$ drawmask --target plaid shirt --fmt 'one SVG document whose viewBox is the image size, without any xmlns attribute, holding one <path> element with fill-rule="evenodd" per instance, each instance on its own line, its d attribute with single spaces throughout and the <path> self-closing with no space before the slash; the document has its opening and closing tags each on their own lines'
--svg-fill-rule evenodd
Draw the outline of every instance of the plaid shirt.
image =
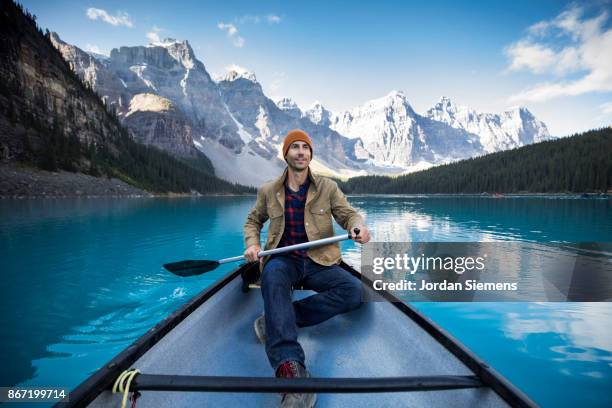
<svg viewBox="0 0 612 408">
<path fill-rule="evenodd" d="M 304 222 L 304 213 L 305 203 L 310 182 L 308 177 L 305 183 L 300 186 L 297 192 L 292 191 L 288 186 L 288 182 L 285 182 L 285 225 L 284 232 L 278 247 L 282 247 L 301 243 L 308 242 L 308 238 L 306 232 Z M 291 256 L 303 258 L 307 258 L 307 250 L 295 250 L 290 252 Z"/>
</svg>

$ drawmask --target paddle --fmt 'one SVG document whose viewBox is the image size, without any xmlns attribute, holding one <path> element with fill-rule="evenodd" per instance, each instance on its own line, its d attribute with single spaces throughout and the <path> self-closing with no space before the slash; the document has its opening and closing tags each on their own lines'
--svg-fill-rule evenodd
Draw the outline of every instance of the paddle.
<svg viewBox="0 0 612 408">
<path fill-rule="evenodd" d="M 164 264 L 163 267 L 170 272 L 176 275 L 184 277 L 199 275 L 213 270 L 222 264 L 226 263 L 239 261 L 245 259 L 244 255 L 217 260 L 187 260 L 171 263 Z M 289 246 L 262 251 L 257 254 L 259 258 L 266 256 L 289 252 L 294 250 L 310 248 L 329 244 L 353 238 L 349 232 L 348 234 L 339 235 Z M 357 237 L 361 231 L 358 228 L 354 228 Z"/>
</svg>

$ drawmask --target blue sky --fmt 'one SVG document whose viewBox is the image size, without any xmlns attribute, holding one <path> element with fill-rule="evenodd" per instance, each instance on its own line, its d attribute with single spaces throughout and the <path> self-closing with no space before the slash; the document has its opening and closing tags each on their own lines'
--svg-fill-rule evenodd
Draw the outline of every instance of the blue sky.
<svg viewBox="0 0 612 408">
<path fill-rule="evenodd" d="M 254 72 L 267 95 L 273 98 L 291 97 L 304 109 L 317 100 L 331 110 L 344 110 L 385 95 L 392 90 L 403 90 L 415 110 L 422 114 L 444 94 L 456 102 L 484 112 L 498 113 L 512 106 L 526 106 L 549 127 L 551 134 L 559 136 L 612 124 L 612 3 L 608 0 L 595 0 L 581 3 L 557 0 L 519 1 L 439 1 L 417 2 L 389 1 L 366 2 L 184 1 L 52 1 L 27 0 L 22 3 L 37 16 L 40 26 L 57 32 L 63 40 L 81 48 L 109 53 L 111 49 L 125 45 L 144 45 L 157 36 L 187 39 L 211 75 L 224 73 L 229 65 L 238 65 Z"/>
</svg>

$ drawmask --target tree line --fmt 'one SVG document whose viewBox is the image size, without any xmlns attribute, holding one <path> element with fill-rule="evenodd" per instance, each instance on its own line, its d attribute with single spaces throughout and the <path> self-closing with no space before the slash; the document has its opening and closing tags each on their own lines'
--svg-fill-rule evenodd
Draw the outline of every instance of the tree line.
<svg viewBox="0 0 612 408">
<path fill-rule="evenodd" d="M 366 176 L 352 178 L 345 182 L 339 181 L 339 185 L 345 193 L 383 194 L 456 193 L 476 194 L 483 193 L 570 193 L 607 192 L 612 190 L 612 126 L 573 135 L 569 137 L 537 143 L 509 150 L 438 166 L 425 170 L 397 177 L 377 176 Z"/>
<path fill-rule="evenodd" d="M 16 160 L 29 163 L 42 169 L 53 171 L 62 170 L 85 173 L 95 176 L 117 177 L 135 186 L 154 192 L 253 193 L 255 189 L 224 181 L 215 177 L 211 162 L 203 155 L 191 160 L 178 158 L 157 148 L 136 142 L 120 121 L 114 109 L 105 105 L 95 90 L 81 80 L 51 42 L 48 30 L 44 33 L 36 23 L 36 17 L 12 0 L 2 4 L 4 26 L 3 33 L 4 40 L 0 45 L 3 72 L 10 74 L 14 80 L 7 77 L 0 81 L 1 99 L 0 110 L 13 132 L 8 140 Z M 75 86 L 63 102 L 64 108 L 60 109 L 42 86 L 29 89 L 19 79 L 16 66 L 24 47 L 34 47 L 41 61 L 41 76 L 51 75 L 59 80 Z"/>
</svg>

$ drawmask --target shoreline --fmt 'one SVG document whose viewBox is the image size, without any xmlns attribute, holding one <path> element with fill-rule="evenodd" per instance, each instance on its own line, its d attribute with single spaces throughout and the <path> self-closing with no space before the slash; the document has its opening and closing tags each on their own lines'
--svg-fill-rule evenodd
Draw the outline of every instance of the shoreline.
<svg viewBox="0 0 612 408">
<path fill-rule="evenodd" d="M 346 194 L 346 196 L 357 197 L 372 197 L 376 196 L 383 197 L 418 197 L 423 196 L 432 197 L 478 197 L 495 199 L 521 197 L 571 197 L 582 198 L 581 196 L 585 194 L 589 196 L 588 198 L 597 198 L 600 196 L 608 196 L 612 195 L 612 191 L 605 193 L 586 192 L 574 193 L 523 193 L 501 193 L 498 195 L 487 193 L 489 194 L 475 193 L 411 193 L 401 194 L 397 193 L 381 194 L 370 194 L 366 193 Z"/>
<path fill-rule="evenodd" d="M 205 194 L 195 193 L 155 193 L 136 187 L 116 178 L 96 177 L 87 174 L 62 171 L 53 172 L 13 163 L 2 163 L 0 167 L 0 199 L 40 199 L 47 198 L 51 199 L 72 198 L 177 198 L 219 196 L 241 196 L 254 194 L 209 193 Z"/>
<path fill-rule="evenodd" d="M 245 193 L 241 194 L 229 193 L 153 193 L 131 185 L 119 179 L 102 177 L 96 177 L 80 173 L 73 173 L 64 171 L 52 172 L 22 165 L 11 163 L 2 163 L 0 167 L 0 199 L 83 198 L 178 198 L 255 196 L 255 193 Z M 612 190 L 605 193 L 597 192 L 582 192 L 578 193 L 562 192 L 549 193 L 533 192 L 509 193 L 421 193 L 399 194 L 371 194 L 365 193 L 345 194 L 350 197 L 477 197 L 495 199 L 529 197 L 548 197 L 586 199 L 610 199 Z"/>
</svg>

